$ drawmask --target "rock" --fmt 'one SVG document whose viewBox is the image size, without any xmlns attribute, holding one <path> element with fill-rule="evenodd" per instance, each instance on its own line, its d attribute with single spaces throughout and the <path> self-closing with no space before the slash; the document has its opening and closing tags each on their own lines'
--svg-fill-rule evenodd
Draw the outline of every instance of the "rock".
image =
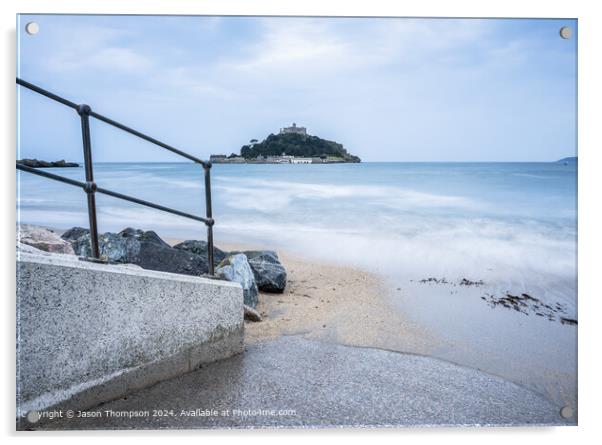
<svg viewBox="0 0 602 445">
<path fill-rule="evenodd" d="M 34 168 L 45 168 L 56 167 L 60 168 L 67 167 L 79 167 L 79 164 L 71 162 L 67 162 L 64 160 L 55 161 L 49 162 L 36 159 L 24 159 L 15 161 L 19 164 L 25 165 Z"/>
<path fill-rule="evenodd" d="M 16 252 L 27 253 L 37 254 L 48 255 L 48 252 L 45 252 L 32 246 L 17 241 L 16 246 Z"/>
<path fill-rule="evenodd" d="M 84 228 L 80 227 L 74 227 L 64 232 L 61 236 L 61 238 L 65 240 L 70 241 L 76 240 L 82 236 L 87 234 L 89 233 L 89 229 Z"/>
<path fill-rule="evenodd" d="M 206 258 L 208 257 L 208 244 L 206 241 L 192 240 L 187 240 L 174 246 L 174 248 L 194 253 L 195 254 L 203 256 Z M 214 258 L 215 264 L 219 264 L 228 254 L 220 249 L 214 246 L 213 250 L 214 254 Z"/>
<path fill-rule="evenodd" d="M 114 233 L 108 232 L 99 235 L 99 248 L 101 256 L 111 263 L 131 263 L 127 250 L 127 240 Z M 74 228 L 62 235 L 65 239 L 66 235 L 74 235 L 74 237 L 81 232 L 80 236 L 69 240 L 76 254 L 82 257 L 87 258 L 92 257 L 92 252 L 89 232 L 86 228 L 84 232 L 75 231 L 82 228 Z M 74 231 L 72 234 L 68 233 Z"/>
<path fill-rule="evenodd" d="M 241 284 L 243 290 L 244 300 L 244 304 L 249 306 L 255 308 L 258 302 L 258 290 L 254 275 L 246 256 L 243 254 L 235 254 L 227 257 L 221 262 L 216 269 L 216 275 L 221 278 Z"/>
<path fill-rule="evenodd" d="M 41 250 L 48 252 L 74 255 L 75 253 L 71 244 L 63 239 L 57 234 L 43 227 L 23 224 L 18 226 L 18 239 L 21 243 L 29 245 Z"/>
<path fill-rule="evenodd" d="M 208 273 L 208 262 L 207 258 L 193 253 L 173 248 L 159 237 L 154 231 L 144 231 L 128 228 L 119 233 L 119 235 L 125 243 L 125 249 L 127 262 L 139 265 L 143 268 L 148 269 L 197 276 Z"/>
<path fill-rule="evenodd" d="M 258 311 L 246 305 L 244 305 L 244 319 L 249 321 L 256 322 L 261 322 L 262 318 Z"/>
<path fill-rule="evenodd" d="M 146 269 L 175 273 L 197 276 L 208 273 L 208 258 L 183 250 L 173 248 L 159 237 L 154 231 L 143 231 L 138 229 L 126 228 L 117 234 L 109 232 L 99 235 L 99 247 L 101 255 L 112 263 L 125 263 L 134 264 Z M 90 235 L 88 229 L 73 228 L 63 234 L 71 243 L 76 253 L 81 256 L 91 257 Z"/>
<path fill-rule="evenodd" d="M 282 293 L 286 287 L 287 277 L 286 271 L 280 262 L 276 252 L 275 251 L 248 251 L 244 252 L 253 271 L 257 285 L 260 291 L 275 293 Z"/>
</svg>

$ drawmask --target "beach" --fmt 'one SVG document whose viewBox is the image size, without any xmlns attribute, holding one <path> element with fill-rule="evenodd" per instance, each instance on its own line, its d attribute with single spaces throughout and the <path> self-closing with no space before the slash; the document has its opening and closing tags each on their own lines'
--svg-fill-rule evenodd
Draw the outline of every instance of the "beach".
<svg viewBox="0 0 602 445">
<path fill-rule="evenodd" d="M 511 382 L 540 395 L 558 407 L 568 406 L 577 411 L 577 360 L 576 165 L 557 163 L 365 163 L 326 165 L 214 165 L 212 173 L 215 246 L 225 251 L 252 249 L 276 251 L 289 276 L 284 294 L 260 293 L 258 308 L 264 319 L 259 323 L 246 322 L 245 342 L 250 351 L 293 336 L 323 344 L 365 348 L 434 358 Z M 163 163 L 100 163 L 94 172 L 99 185 L 203 216 L 202 172 L 193 164 Z M 31 175 L 19 174 L 18 220 L 52 227 L 88 226 L 83 192 Z M 103 196 L 96 197 L 100 232 L 118 232 L 126 227 L 155 231 L 163 240 L 205 240 L 205 227 L 195 222 Z M 75 167 L 59 173 L 77 179 L 83 172 Z"/>
<path fill-rule="evenodd" d="M 486 371 L 488 357 L 478 357 L 482 362 L 466 363 L 445 359 L 445 351 L 461 349 L 461 345 L 422 326 L 394 303 L 399 297 L 390 295 L 386 278 L 357 268 L 315 261 L 281 251 L 277 255 L 287 271 L 287 285 L 283 293 L 260 292 L 257 311 L 261 313 L 262 321 L 244 322 L 244 352 L 227 359 L 203 365 L 192 371 L 77 412 L 74 417 L 60 418 L 42 425 L 42 429 L 187 428 L 218 428 L 335 426 L 490 425 L 557 425 L 572 424 L 575 418 L 563 419 L 559 413 L 564 404 L 503 375 Z M 258 245 L 220 244 L 224 251 L 248 251 L 264 247 Z M 171 414 L 155 416 L 156 406 Z M 168 243 L 174 245 L 182 241 L 168 238 Z M 407 288 L 397 288 L 396 292 L 408 292 Z"/>
<path fill-rule="evenodd" d="M 245 322 L 245 344 L 249 346 L 287 336 L 301 336 L 308 339 L 343 345 L 378 349 L 437 358 L 506 379 L 536 392 L 559 406 L 569 405 L 576 411 L 576 367 L 570 358 L 571 342 L 576 341 L 576 327 L 517 314 L 512 310 L 501 311 L 484 304 L 480 296 L 487 292 L 479 286 L 459 286 L 454 283 L 441 283 L 437 284 L 408 282 L 398 287 L 385 275 L 381 275 L 354 267 L 320 261 L 279 250 L 279 258 L 287 270 L 288 282 L 285 291 L 281 294 L 260 292 L 257 309 L 263 317 L 262 322 Z M 266 247 L 262 245 L 221 244 L 220 248 L 231 251 L 254 250 Z M 431 306 L 452 297 L 455 309 L 462 308 L 454 316 L 449 306 Z M 478 332 L 474 327 L 474 317 L 465 312 L 481 313 Z M 546 339 L 534 333 L 543 326 L 551 336 Z M 175 244 L 181 240 L 170 240 L 170 244 Z M 444 325 L 448 329 L 437 329 Z M 489 328 L 482 327 L 490 322 Z M 446 321 L 446 314 L 452 317 Z"/>
</svg>

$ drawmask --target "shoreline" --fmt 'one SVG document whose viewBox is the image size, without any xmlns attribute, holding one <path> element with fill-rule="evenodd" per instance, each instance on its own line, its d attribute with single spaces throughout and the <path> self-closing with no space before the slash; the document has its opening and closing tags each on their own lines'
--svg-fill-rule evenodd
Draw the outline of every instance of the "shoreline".
<svg viewBox="0 0 602 445">
<path fill-rule="evenodd" d="M 377 275 L 357 268 L 313 261 L 282 251 L 278 251 L 279 258 L 286 269 L 288 277 L 286 290 L 281 294 L 259 292 L 259 303 L 257 307 L 263 318 L 262 322 L 245 324 L 245 343 L 251 345 L 289 335 L 301 335 L 305 338 L 330 342 L 347 346 L 366 347 L 423 355 L 429 355 L 445 341 L 410 320 L 388 300 L 385 279 Z M 251 250 L 253 246 L 224 243 L 219 247 L 225 250 Z"/>
<path fill-rule="evenodd" d="M 277 249 L 277 253 L 288 274 L 287 286 L 283 294 L 259 293 L 258 310 L 264 319 L 261 323 L 245 322 L 245 345 L 252 346 L 282 337 L 296 335 L 308 339 L 346 346 L 377 349 L 432 358 L 503 379 L 528 389 L 561 406 L 570 405 L 577 412 L 576 374 L 558 369 L 558 364 L 547 363 L 545 357 L 539 357 L 533 365 L 515 340 L 509 340 L 501 350 L 494 349 L 488 334 L 481 338 L 485 331 L 459 335 L 453 330 L 439 328 L 449 310 L 446 306 L 431 306 L 438 300 L 442 305 L 451 290 L 414 283 L 401 285 L 385 275 L 373 273 L 356 266 L 349 266 L 307 257 Z M 454 291 L 454 304 L 458 302 L 457 297 L 463 296 L 466 311 L 472 307 L 476 316 L 487 314 L 486 320 L 506 320 L 495 328 L 499 337 L 513 336 L 509 330 L 519 327 L 505 318 L 515 316 L 514 311 L 503 312 L 489 307 L 478 298 L 480 287 L 467 287 L 462 294 Z M 265 243 L 226 243 L 217 246 L 224 250 L 254 250 L 266 248 Z M 450 326 L 463 325 L 461 311 L 452 316 Z M 527 353 L 536 353 L 537 344 L 521 344 Z M 424 317 L 424 310 L 433 312 L 429 322 Z M 518 319 L 521 331 L 528 326 L 521 324 L 526 320 Z M 560 326 L 556 328 L 571 330 L 575 327 Z M 166 239 L 172 245 L 180 240 Z M 525 332 L 538 328 L 535 324 Z"/>
</svg>

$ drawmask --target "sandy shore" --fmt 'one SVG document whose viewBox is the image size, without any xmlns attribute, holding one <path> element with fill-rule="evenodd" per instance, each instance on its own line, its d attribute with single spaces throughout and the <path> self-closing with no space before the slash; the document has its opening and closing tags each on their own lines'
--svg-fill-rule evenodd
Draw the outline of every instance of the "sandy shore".
<svg viewBox="0 0 602 445">
<path fill-rule="evenodd" d="M 467 313 L 483 318 L 485 323 L 493 322 L 497 317 L 514 317 L 513 311 L 504 312 L 491 310 L 479 297 L 479 289 L 467 288 L 461 293 L 450 294 L 450 289 L 419 285 L 396 287 L 385 278 L 360 269 L 304 258 L 279 250 L 279 257 L 287 271 L 288 280 L 285 292 L 281 294 L 260 293 L 257 309 L 263 317 L 263 322 L 245 322 L 245 343 L 250 346 L 289 335 L 300 335 L 309 339 L 350 346 L 374 348 L 434 357 L 499 376 L 527 387 L 562 405 L 567 404 L 576 407 L 576 378 L 572 371 L 559 368 L 560 360 L 547 343 L 540 339 L 536 342 L 522 341 L 522 335 L 534 333 L 537 325 L 524 324 L 521 318 L 516 319 L 526 330 L 512 324 L 483 327 L 476 331 L 469 330 L 463 337 L 444 331 L 429 330 L 427 323 L 418 323 L 415 311 L 422 306 L 433 316 L 439 317 L 438 326 L 468 326 Z M 225 251 L 262 249 L 266 246 L 219 243 L 219 247 Z M 433 293 L 451 296 L 448 302 L 438 307 L 433 306 Z M 558 324 L 560 331 L 567 328 Z M 413 302 L 399 305 L 400 301 Z M 452 307 L 462 308 L 453 312 Z"/>
<path fill-rule="evenodd" d="M 301 335 L 307 338 L 351 346 L 368 347 L 426 355 L 442 345 L 443 340 L 410 321 L 402 312 L 392 306 L 388 300 L 384 281 L 381 277 L 359 269 L 309 260 L 292 255 L 286 252 L 278 251 L 279 258 L 287 271 L 287 286 L 282 294 L 260 292 L 257 309 L 263 317 L 263 322 L 245 322 L 245 343 L 251 345 L 289 335 Z M 259 249 L 263 246 L 220 243 L 219 247 L 226 251 Z M 179 240 L 169 239 L 170 244 L 177 244 Z"/>
</svg>

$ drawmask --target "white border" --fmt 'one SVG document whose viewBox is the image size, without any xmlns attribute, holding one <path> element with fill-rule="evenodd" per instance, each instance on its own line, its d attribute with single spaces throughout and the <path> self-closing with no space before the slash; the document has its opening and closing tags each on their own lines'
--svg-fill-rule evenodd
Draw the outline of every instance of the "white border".
<svg viewBox="0 0 602 445">
<path fill-rule="evenodd" d="M 97 442 L 111 440 L 136 440 L 133 435 L 142 436 L 145 442 L 164 442 L 168 434 L 178 434 L 177 440 L 213 440 L 226 436 L 233 440 L 284 441 L 333 440 L 335 436 L 347 436 L 342 440 L 356 442 L 378 439 L 399 443 L 405 440 L 446 441 L 468 443 L 505 443 L 516 440 L 543 441 L 549 444 L 599 437 L 600 388 L 599 381 L 602 376 L 600 364 L 600 326 L 602 290 L 599 283 L 602 219 L 600 215 L 602 160 L 598 149 L 602 148 L 600 129 L 602 122 L 600 84 L 602 73 L 600 65 L 602 22 L 595 10 L 595 2 L 523 0 L 489 1 L 462 0 L 446 1 L 427 0 L 410 2 L 375 0 L 297 0 L 171 0 L 96 0 L 80 1 L 58 0 L 4 0 L 0 2 L 3 37 L 3 79 L 2 134 L 4 138 L 2 149 L 3 186 L 1 196 L 3 209 L 1 270 L 4 287 L 3 359 L 3 431 L 11 438 L 62 442 L 68 440 Z M 15 171 L 13 167 L 15 140 L 15 16 L 16 12 L 30 13 L 206 14 L 227 15 L 304 15 L 484 17 L 558 17 L 579 19 L 579 347 L 579 426 L 570 428 L 496 429 L 313 430 L 251 432 L 247 431 L 209 431 L 58 433 L 14 433 L 14 370 L 14 261 Z"/>
</svg>

